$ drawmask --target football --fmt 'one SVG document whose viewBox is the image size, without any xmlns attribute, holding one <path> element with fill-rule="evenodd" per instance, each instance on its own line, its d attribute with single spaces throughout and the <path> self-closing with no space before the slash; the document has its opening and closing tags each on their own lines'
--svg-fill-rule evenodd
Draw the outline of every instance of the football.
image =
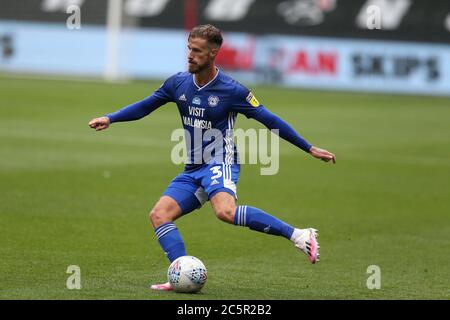
<svg viewBox="0 0 450 320">
<path fill-rule="evenodd" d="M 205 284 L 207 279 L 207 270 L 202 261 L 197 258 L 193 256 L 182 256 L 173 261 L 169 267 L 168 272 L 168 280 L 175 292 L 186 293 L 195 293 L 200 291 Z"/>
</svg>

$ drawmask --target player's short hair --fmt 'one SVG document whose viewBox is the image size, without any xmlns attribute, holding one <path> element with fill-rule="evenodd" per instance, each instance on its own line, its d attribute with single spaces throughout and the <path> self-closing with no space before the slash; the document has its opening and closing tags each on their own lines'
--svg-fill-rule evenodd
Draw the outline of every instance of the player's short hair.
<svg viewBox="0 0 450 320">
<path fill-rule="evenodd" d="M 218 46 L 219 47 L 221 46 L 223 42 L 223 38 L 220 30 L 216 27 L 210 24 L 205 24 L 207 25 L 200 25 L 193 28 L 190 33 L 188 39 L 193 38 L 201 38 L 205 39 L 210 43 Z"/>
</svg>

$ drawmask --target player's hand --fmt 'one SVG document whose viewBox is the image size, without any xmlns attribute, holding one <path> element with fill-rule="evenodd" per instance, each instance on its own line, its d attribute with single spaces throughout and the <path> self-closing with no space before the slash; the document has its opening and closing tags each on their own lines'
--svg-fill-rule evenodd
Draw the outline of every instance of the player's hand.
<svg viewBox="0 0 450 320">
<path fill-rule="evenodd" d="M 334 154 L 326 150 L 322 149 L 312 146 L 309 152 L 313 157 L 320 159 L 323 161 L 328 162 L 331 160 L 334 163 L 336 163 L 336 158 Z"/>
<path fill-rule="evenodd" d="M 107 117 L 99 117 L 101 118 L 96 118 L 92 119 L 89 123 L 89 126 L 97 131 L 103 130 L 109 127 L 110 123 L 110 119 Z"/>
</svg>

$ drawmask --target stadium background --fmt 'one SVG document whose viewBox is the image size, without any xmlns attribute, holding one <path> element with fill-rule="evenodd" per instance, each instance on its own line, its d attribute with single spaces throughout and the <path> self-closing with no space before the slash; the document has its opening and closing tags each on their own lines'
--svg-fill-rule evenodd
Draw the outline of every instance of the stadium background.
<svg viewBox="0 0 450 320">
<path fill-rule="evenodd" d="M 450 228 L 449 217 L 450 155 L 450 5 L 449 1 L 389 0 L 298 0 L 294 1 L 150 0 L 38 0 L 26 1 L 0 0 L 0 193 L 0 253 L 0 299 L 432 299 L 449 299 Z M 186 68 L 186 31 L 198 23 L 213 23 L 224 31 L 225 43 L 217 62 L 222 69 L 249 86 L 261 102 L 292 124 L 308 140 L 337 154 L 336 166 L 325 165 L 282 141 L 280 153 L 280 172 L 274 176 L 259 176 L 260 165 L 244 165 L 238 187 L 239 203 L 257 206 L 297 226 L 317 226 L 321 232 L 321 263 L 313 267 L 282 238 L 273 238 L 224 224 L 215 219 L 208 205 L 177 222 L 190 253 L 205 261 L 210 277 L 201 295 L 189 296 L 149 291 L 148 284 L 164 280 L 167 263 L 148 222 L 147 213 L 171 179 L 182 169 L 170 162 L 170 132 L 180 125 L 174 105 L 163 108 L 139 122 L 115 125 L 105 132 L 94 133 L 86 126 L 89 120 L 149 95 L 167 76 Z M 68 290 L 66 286 L 68 265 L 80 265 L 82 290 Z M 381 289 L 367 289 L 368 266 L 379 265 L 381 272 Z M 381 11 L 381 29 L 368 29 L 373 11 L 374 5 Z M 238 128 L 262 127 L 244 117 L 239 117 Z M 82 28 L 75 27 L 77 7 Z"/>
</svg>

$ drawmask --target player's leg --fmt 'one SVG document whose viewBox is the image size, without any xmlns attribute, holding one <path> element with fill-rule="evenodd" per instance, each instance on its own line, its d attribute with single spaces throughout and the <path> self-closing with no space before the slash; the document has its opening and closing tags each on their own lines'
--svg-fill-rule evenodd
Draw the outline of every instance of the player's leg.
<svg viewBox="0 0 450 320">
<path fill-rule="evenodd" d="M 265 233 L 284 237 L 292 241 L 296 247 L 303 251 L 307 255 L 310 262 L 315 264 L 319 259 L 319 246 L 317 240 L 317 230 L 312 228 L 302 229 L 295 228 L 283 221 L 267 213 L 260 209 L 250 206 L 236 206 L 234 197 L 229 192 L 217 192 L 210 200 L 211 204 L 216 215 L 219 219 L 228 223 L 247 227 L 252 230 Z"/>
<path fill-rule="evenodd" d="M 253 230 L 274 235 L 282 236 L 290 240 L 294 232 L 294 228 L 288 224 L 277 218 L 257 208 L 249 206 L 237 206 L 235 203 L 235 199 L 229 192 L 218 192 L 209 200 L 217 217 L 223 221 L 236 225 L 245 226 Z"/>
<path fill-rule="evenodd" d="M 203 198 L 202 188 L 198 186 L 193 178 L 187 174 L 181 174 L 174 179 L 151 211 L 150 214 L 150 220 L 154 228 L 155 233 L 162 248 L 170 262 L 174 261 L 179 257 L 187 254 L 184 242 L 179 231 L 174 223 L 176 219 L 200 207 L 205 202 L 207 197 Z M 151 289 L 168 291 L 172 290 L 170 283 L 166 282 L 167 283 L 151 285 Z"/>
<path fill-rule="evenodd" d="M 209 169 L 204 171 L 204 177 L 202 180 L 202 185 L 207 193 L 216 216 L 220 219 L 231 224 L 246 226 L 253 230 L 276 235 L 281 235 L 290 239 L 294 232 L 294 228 L 275 217 L 268 214 L 257 208 L 246 206 L 236 206 L 236 184 L 239 178 L 240 168 L 239 164 L 234 164 L 230 165 L 224 164 L 222 165 L 212 165 Z"/>
<path fill-rule="evenodd" d="M 182 215 L 182 210 L 176 201 L 176 200 L 169 196 L 163 195 L 154 206 L 150 213 L 150 220 L 153 226 L 155 233 L 162 248 L 170 261 L 174 260 L 180 256 L 186 255 L 186 250 L 181 235 L 173 222 Z"/>
<path fill-rule="evenodd" d="M 245 226 L 256 231 L 274 235 L 282 236 L 290 240 L 301 250 L 307 255 L 309 260 L 313 263 L 319 260 L 319 248 L 317 240 L 317 230 L 311 228 L 301 229 L 295 228 L 283 221 L 257 208 L 249 206 L 237 206 L 236 201 L 237 197 L 236 192 L 236 186 L 239 176 L 240 167 L 238 164 L 228 165 L 221 165 L 223 166 L 215 165 L 210 167 L 204 174 L 202 181 L 202 185 L 207 193 L 216 216 L 223 221 L 237 225 Z"/>
<path fill-rule="evenodd" d="M 155 233 L 162 248 L 170 262 L 180 256 L 186 255 L 186 251 L 183 239 L 182 239 L 181 235 L 173 222 L 182 215 L 182 209 L 172 197 L 165 195 L 163 195 L 155 205 L 150 213 L 150 220 L 153 226 Z M 173 290 L 169 282 L 159 284 L 155 284 L 151 285 L 151 289 L 155 290 L 168 291 Z"/>
<path fill-rule="evenodd" d="M 227 192 L 223 191 L 219 191 L 214 194 L 210 200 L 213 210 L 216 216 L 221 220 L 228 223 L 233 224 L 235 215 L 236 207 L 236 200 L 234 196 Z"/>
</svg>

